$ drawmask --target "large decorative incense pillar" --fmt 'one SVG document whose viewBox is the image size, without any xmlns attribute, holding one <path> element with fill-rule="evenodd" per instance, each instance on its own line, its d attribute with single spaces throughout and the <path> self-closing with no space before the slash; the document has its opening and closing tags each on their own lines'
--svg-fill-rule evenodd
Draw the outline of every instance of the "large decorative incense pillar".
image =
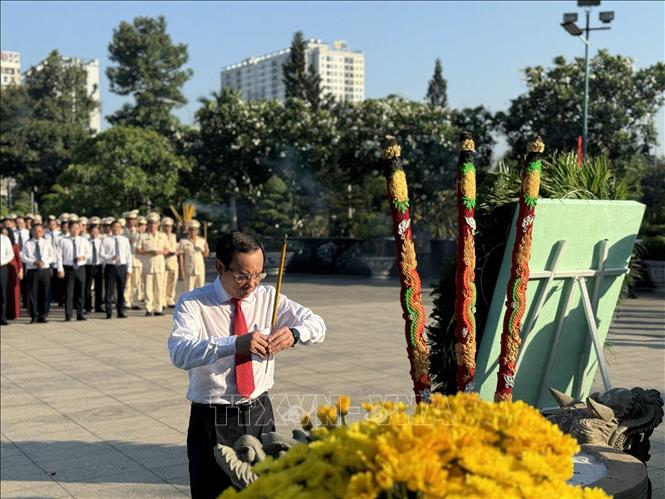
<svg viewBox="0 0 665 499">
<path fill-rule="evenodd" d="M 475 308 L 476 302 L 475 271 L 476 258 L 474 237 L 476 226 L 475 217 L 476 195 L 476 172 L 473 160 L 475 149 L 475 145 L 470 133 L 464 131 L 460 136 L 460 150 L 457 174 L 458 234 L 457 243 L 456 286 L 455 318 L 456 322 L 455 338 L 456 368 L 456 382 L 458 391 L 472 391 L 474 386 L 473 381 L 475 370 L 476 336 Z"/>
<path fill-rule="evenodd" d="M 526 294 L 529 275 L 529 262 L 531 254 L 533 225 L 540 183 L 541 159 L 545 147 L 541 137 L 537 137 L 528 144 L 527 154 L 522 166 L 520 195 L 519 200 L 519 209 L 516 226 L 516 235 L 512 253 L 512 260 L 510 276 L 507 288 L 506 308 L 501 339 L 501 348 L 497 386 L 494 398 L 496 402 L 505 401 L 512 401 L 512 394 L 515 376 L 515 367 L 521 341 L 521 322 L 526 309 Z"/>
<path fill-rule="evenodd" d="M 387 137 L 388 142 L 383 154 L 389 203 L 393 222 L 393 233 L 396 243 L 397 262 L 401 288 L 400 294 L 404 320 L 408 355 L 410 363 L 416 401 L 429 400 L 431 387 L 429 372 L 429 347 L 424 336 L 426 317 L 422 302 L 421 280 L 417 271 L 417 264 L 409 211 L 408 191 L 405 173 L 402 166 L 400 146 L 395 143 L 394 137 Z"/>
</svg>

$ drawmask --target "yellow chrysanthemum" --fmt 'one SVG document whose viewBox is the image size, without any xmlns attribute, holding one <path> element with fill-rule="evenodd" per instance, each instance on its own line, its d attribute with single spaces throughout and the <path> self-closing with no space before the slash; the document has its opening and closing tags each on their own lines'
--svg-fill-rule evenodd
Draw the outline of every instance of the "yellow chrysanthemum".
<svg viewBox="0 0 665 499">
<path fill-rule="evenodd" d="M 484 498 L 507 497 L 541 497 L 607 499 L 603 491 L 596 489 L 584 489 L 567 484 L 573 473 L 572 458 L 579 448 L 573 438 L 564 434 L 535 409 L 521 402 L 488 403 L 480 400 L 477 394 L 460 394 L 453 396 L 433 394 L 430 404 L 421 403 L 410 413 L 405 411 L 404 404 L 390 401 L 362 405 L 369 413 L 367 419 L 346 426 L 334 427 L 338 409 L 328 406 L 319 407 L 317 414 L 325 426 L 312 430 L 313 442 L 295 446 L 279 459 L 267 459 L 253 468 L 260 478 L 241 492 L 227 491 L 222 497 L 288 498 L 293 497 L 372 498 L 384 495 L 394 497 L 469 497 Z M 340 411 L 344 408 L 343 401 L 337 401 Z"/>
<path fill-rule="evenodd" d="M 349 410 L 350 404 L 350 397 L 346 395 L 340 395 L 337 400 L 335 404 L 336 407 L 340 414 L 343 416 L 347 415 Z"/>
</svg>

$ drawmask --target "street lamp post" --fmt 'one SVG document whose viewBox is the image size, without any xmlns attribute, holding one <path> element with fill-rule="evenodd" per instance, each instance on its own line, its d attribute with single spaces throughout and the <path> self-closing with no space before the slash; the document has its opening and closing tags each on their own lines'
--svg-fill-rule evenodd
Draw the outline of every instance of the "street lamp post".
<svg viewBox="0 0 665 499">
<path fill-rule="evenodd" d="M 565 13 L 561 25 L 567 32 L 573 36 L 579 37 L 585 43 L 585 69 L 584 90 L 583 113 L 583 158 L 585 158 L 587 153 L 588 137 L 588 113 L 589 91 L 589 37 L 590 31 L 603 30 L 609 30 L 610 26 L 596 27 L 590 27 L 590 19 L 591 7 L 600 6 L 601 0 L 577 0 L 578 7 L 585 7 L 586 21 L 585 28 L 581 29 L 576 23 L 578 17 L 577 13 Z M 614 11 L 599 12 L 599 18 L 602 23 L 609 24 L 614 18 Z"/>
</svg>

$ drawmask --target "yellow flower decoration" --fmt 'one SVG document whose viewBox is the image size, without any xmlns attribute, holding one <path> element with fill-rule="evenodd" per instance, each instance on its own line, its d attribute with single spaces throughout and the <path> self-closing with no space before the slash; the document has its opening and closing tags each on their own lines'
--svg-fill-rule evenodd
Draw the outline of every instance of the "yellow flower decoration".
<svg viewBox="0 0 665 499">
<path fill-rule="evenodd" d="M 394 171 L 389 180 L 389 190 L 394 205 L 403 213 L 404 213 L 409 206 L 408 191 L 406 176 L 404 170 L 400 169 Z"/>
<path fill-rule="evenodd" d="M 390 159 L 396 157 L 401 157 L 401 148 L 399 145 L 395 144 L 390 146 L 389 146 L 384 150 L 384 154 L 383 155 L 384 159 Z"/>
</svg>

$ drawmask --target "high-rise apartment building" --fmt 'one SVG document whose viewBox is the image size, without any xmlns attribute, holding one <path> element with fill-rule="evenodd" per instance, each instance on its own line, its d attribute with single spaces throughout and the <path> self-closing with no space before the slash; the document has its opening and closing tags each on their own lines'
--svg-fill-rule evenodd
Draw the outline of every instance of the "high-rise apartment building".
<svg viewBox="0 0 665 499">
<path fill-rule="evenodd" d="M 97 133 L 101 130 L 101 108 L 100 85 L 100 64 L 98 59 L 86 59 L 74 57 L 69 57 L 63 56 L 63 62 L 67 65 L 80 65 L 86 72 L 86 90 L 88 95 L 97 103 L 97 107 L 91 112 L 89 124 L 91 130 Z M 39 71 L 43 68 L 44 60 L 36 65 L 27 70 L 26 73 L 34 71 Z"/>
<path fill-rule="evenodd" d="M 352 51 L 344 41 L 337 41 L 330 45 L 314 38 L 306 41 L 305 55 L 307 68 L 313 67 L 320 77 L 322 93 L 331 93 L 337 100 L 356 102 L 364 100 L 365 73 L 364 54 L 360 51 Z M 238 89 L 245 100 L 272 99 L 283 101 L 285 97 L 285 89 L 282 66 L 288 59 L 291 50 L 287 48 L 261 56 L 248 58 L 239 63 L 223 67 L 221 74 L 221 87 Z"/>
<path fill-rule="evenodd" d="M 1 51 L 0 62 L 0 72 L 1 78 L 0 82 L 1 86 L 12 85 L 20 85 L 21 81 L 20 62 L 20 52 L 5 51 Z"/>
</svg>

